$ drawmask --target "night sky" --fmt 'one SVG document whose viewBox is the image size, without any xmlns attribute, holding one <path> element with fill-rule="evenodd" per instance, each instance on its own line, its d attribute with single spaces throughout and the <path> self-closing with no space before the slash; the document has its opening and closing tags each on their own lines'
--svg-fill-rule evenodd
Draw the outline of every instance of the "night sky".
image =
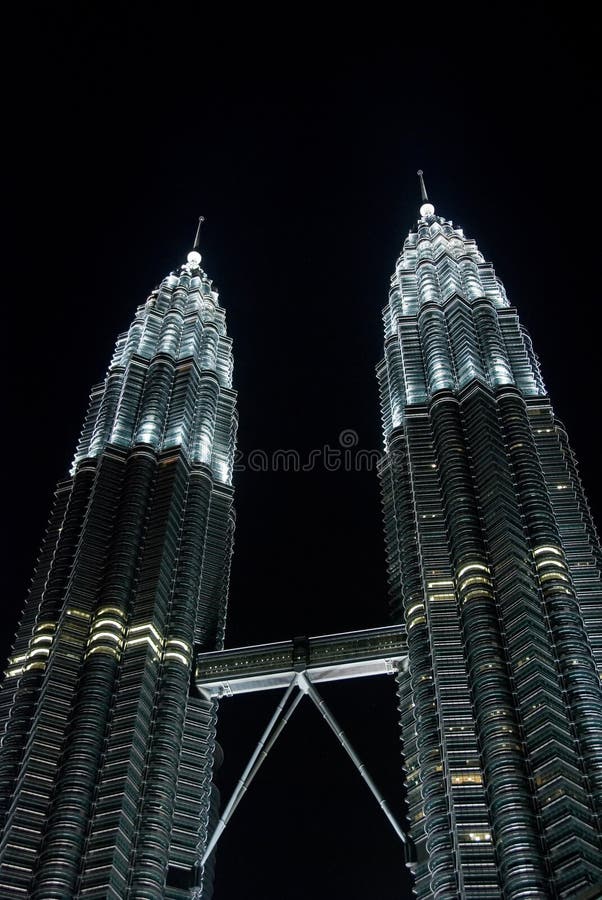
<svg viewBox="0 0 602 900">
<path fill-rule="evenodd" d="M 599 180 L 594 43 L 589 22 L 551 16 L 547 4 L 501 5 L 499 15 L 472 5 L 424 6 L 422 16 L 353 16 L 343 8 L 335 21 L 297 5 L 268 16 L 252 9 L 242 16 L 231 6 L 219 23 L 202 6 L 188 13 L 166 4 L 164 14 L 133 4 L 117 13 L 108 4 L 81 8 L 66 4 L 33 14 L 5 37 L 13 52 L 4 143 L 9 199 L 3 299 L 5 602 L 2 657 L 7 655 L 49 512 L 54 485 L 70 465 L 92 384 L 103 379 L 117 334 L 127 329 L 136 308 L 165 275 L 185 261 L 200 213 L 206 217 L 202 238 L 203 266 L 218 287 L 234 345 L 241 453 L 295 449 L 304 463 L 313 449 L 338 448 L 341 431 L 354 429 L 360 450 L 382 447 L 375 367 L 383 350 L 381 315 L 395 261 L 419 210 L 416 169 L 422 167 L 436 212 L 458 223 L 493 263 L 534 342 L 557 413 L 566 424 L 597 522 L 602 512 L 599 466 L 600 338 L 595 318 L 601 305 L 597 229 Z M 231 584 L 227 646 L 234 646 L 387 624 L 387 595 L 379 493 L 375 472 L 327 471 L 321 462 L 310 472 L 239 472 L 236 477 L 237 532 Z M 397 839 L 353 767 L 309 701 L 304 701 L 234 816 L 219 846 L 215 900 L 403 900 L 408 890 Z M 396 701 L 392 681 L 383 678 L 326 687 L 323 693 L 397 814 L 403 815 Z M 275 694 L 223 702 L 219 737 L 226 753 L 220 784 L 226 800 L 276 702 Z"/>
</svg>

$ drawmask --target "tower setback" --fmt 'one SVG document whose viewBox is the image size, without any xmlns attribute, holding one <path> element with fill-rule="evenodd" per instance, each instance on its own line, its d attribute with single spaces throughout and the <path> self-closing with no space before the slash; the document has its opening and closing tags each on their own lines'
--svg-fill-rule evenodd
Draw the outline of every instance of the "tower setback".
<svg viewBox="0 0 602 900">
<path fill-rule="evenodd" d="M 0 848 L 0 895 L 4 898 L 208 898 L 211 886 L 202 888 L 200 864 L 212 798 L 212 768 L 215 743 L 215 704 L 190 693 L 193 649 L 220 649 L 223 643 L 234 518 L 231 481 L 237 420 L 232 382 L 232 349 L 216 290 L 201 268 L 196 244 L 185 265 L 169 275 L 138 310 L 128 332 L 119 337 L 105 381 L 94 388 L 70 476 L 57 487 L 54 506 L 0 694 L 0 814 L 4 831 Z"/>
<path fill-rule="evenodd" d="M 564 428 L 554 414 L 530 340 L 492 267 L 459 227 L 436 215 L 421 178 L 421 218 L 404 243 L 385 312 L 385 357 L 378 367 L 385 441 L 380 469 L 392 615 L 401 628 L 371 630 L 222 652 L 234 523 L 232 476 L 237 422 L 232 377 L 232 349 L 216 290 L 199 265 L 198 237 L 185 265 L 168 276 L 139 309 L 129 331 L 119 338 L 105 381 L 94 388 L 70 475 L 61 483 L 0 693 L 0 897 L 42 900 L 81 898 L 211 900 L 212 886 L 209 822 L 218 818 L 214 783 L 216 702 L 229 678 L 241 691 L 281 687 L 306 693 L 324 709 L 313 681 L 388 671 L 398 679 L 416 894 L 420 900 L 585 898 L 602 883 L 602 553 Z M 387 815 L 405 844 L 403 830 Z"/>
<path fill-rule="evenodd" d="M 409 233 L 397 263 L 385 316 L 385 356 L 378 369 L 386 450 L 381 472 L 391 607 L 394 620 L 406 626 L 410 667 L 398 678 L 411 833 L 416 848 L 415 889 L 419 898 L 573 897 L 602 881 L 602 553 L 565 430 L 554 414 L 530 340 L 493 269 L 459 227 L 436 215 L 424 187 L 418 225 Z"/>
</svg>

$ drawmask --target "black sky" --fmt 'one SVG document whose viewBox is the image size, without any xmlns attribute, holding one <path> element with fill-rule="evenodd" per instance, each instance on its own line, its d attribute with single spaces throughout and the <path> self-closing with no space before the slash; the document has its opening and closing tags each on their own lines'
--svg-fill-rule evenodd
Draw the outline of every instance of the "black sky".
<svg viewBox="0 0 602 900">
<path fill-rule="evenodd" d="M 420 15 L 341 12 L 329 22 L 325 11 L 292 6 L 270 15 L 227 7 L 219 23 L 204 5 L 185 9 L 65 5 L 41 10 L 6 31 L 6 48 L 12 48 L 4 145 L 9 200 L 4 278 L 4 443 L 5 603 L 3 656 L 8 652 L 56 485 L 71 461 L 91 385 L 104 377 L 116 335 L 128 327 L 136 307 L 165 275 L 184 261 L 199 213 L 204 215 L 203 266 L 217 284 L 234 341 L 242 452 L 334 447 L 342 430 L 355 429 L 362 449 L 379 449 L 381 440 L 375 366 L 382 349 L 381 317 L 395 260 L 419 207 L 415 170 L 422 166 L 436 211 L 461 225 L 491 260 L 533 338 L 555 408 L 567 426 L 594 512 L 602 510 L 598 468 L 600 282 L 596 263 L 599 154 L 593 28 L 578 5 L 560 17 L 545 4 L 425 7 Z M 235 645 L 386 624 L 387 602 L 379 496 L 375 473 L 326 472 L 321 465 L 311 473 L 240 472 L 235 483 L 238 518 L 227 644 Z M 314 708 L 302 706 L 234 817 L 219 848 L 216 900 L 366 900 L 399 900 L 407 894 L 396 838 Z M 388 681 L 331 687 L 325 694 L 396 811 L 401 814 L 399 756 L 394 692 Z M 226 751 L 221 784 L 228 795 L 276 699 L 269 695 L 256 701 L 234 700 L 224 704 L 220 737 Z"/>
</svg>

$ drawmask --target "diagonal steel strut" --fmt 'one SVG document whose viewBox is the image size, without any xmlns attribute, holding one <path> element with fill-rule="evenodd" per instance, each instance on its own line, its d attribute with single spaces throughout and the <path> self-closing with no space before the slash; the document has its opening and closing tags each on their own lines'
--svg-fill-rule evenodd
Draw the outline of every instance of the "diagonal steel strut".
<svg viewBox="0 0 602 900">
<path fill-rule="evenodd" d="M 283 712 L 290 695 L 298 684 L 298 676 L 295 676 L 285 692 L 275 712 L 260 739 L 224 810 L 208 843 L 200 864 L 204 865 L 211 854 L 242 797 L 274 744 L 302 698 L 304 694 L 300 689 L 287 711 Z"/>
<path fill-rule="evenodd" d="M 407 845 L 407 837 L 390 810 L 385 800 L 369 774 L 365 766 L 353 748 L 344 732 L 309 679 L 301 672 L 298 676 L 300 690 L 306 692 L 318 709 L 334 733 L 367 784 L 390 823 L 403 844 Z"/>
<path fill-rule="evenodd" d="M 231 797 L 208 843 L 200 864 L 204 865 L 214 849 L 236 808 L 262 764 L 298 705 L 305 694 L 309 696 L 351 759 L 369 788 L 403 844 L 407 846 L 407 837 L 389 808 L 385 800 L 343 731 L 314 686 L 304 672 L 297 672 L 293 677 L 255 749 L 233 792 Z M 299 691 L 286 710 L 286 705 L 295 687 Z"/>
</svg>

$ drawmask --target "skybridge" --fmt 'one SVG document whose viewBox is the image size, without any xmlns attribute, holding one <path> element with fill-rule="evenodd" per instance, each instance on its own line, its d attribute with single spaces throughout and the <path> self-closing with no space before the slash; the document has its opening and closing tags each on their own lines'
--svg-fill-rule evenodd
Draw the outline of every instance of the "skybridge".
<svg viewBox="0 0 602 900">
<path fill-rule="evenodd" d="M 202 862 L 206 863 L 242 797 L 301 700 L 306 696 L 313 702 L 353 762 L 404 846 L 409 849 L 405 832 L 392 814 L 384 798 L 345 734 L 315 686 L 327 682 L 381 675 L 395 675 L 408 665 L 405 631 L 400 625 L 312 637 L 297 637 L 293 640 L 197 654 L 195 669 L 196 690 L 207 699 L 218 699 L 269 690 L 284 689 L 284 693 L 257 745 L 207 845 Z"/>
</svg>

